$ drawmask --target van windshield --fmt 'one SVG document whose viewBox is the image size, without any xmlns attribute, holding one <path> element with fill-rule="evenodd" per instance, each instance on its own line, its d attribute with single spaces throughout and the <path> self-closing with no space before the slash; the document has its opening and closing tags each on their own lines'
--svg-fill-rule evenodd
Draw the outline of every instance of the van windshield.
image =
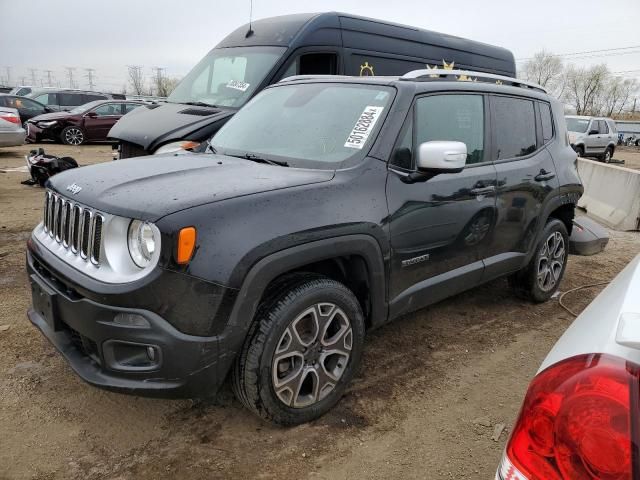
<svg viewBox="0 0 640 480">
<path fill-rule="evenodd" d="M 197 64 L 186 76 L 169 96 L 167 100 L 174 103 L 202 103 L 213 105 L 231 107 L 240 107 L 246 102 L 285 51 L 286 47 L 242 47 L 214 49 Z"/>
<path fill-rule="evenodd" d="M 357 84 L 309 83 L 284 85 L 266 89 L 258 95 L 223 126 L 210 142 L 217 153 L 246 158 L 253 157 L 285 163 L 293 167 L 328 169 L 340 168 L 349 159 L 358 160 L 373 141 L 387 111 L 394 92 L 392 88 L 385 86 Z"/>
<path fill-rule="evenodd" d="M 567 130 L 573 132 L 582 133 L 586 133 L 589 123 L 589 119 L 574 118 L 570 117 L 566 117 Z"/>
</svg>

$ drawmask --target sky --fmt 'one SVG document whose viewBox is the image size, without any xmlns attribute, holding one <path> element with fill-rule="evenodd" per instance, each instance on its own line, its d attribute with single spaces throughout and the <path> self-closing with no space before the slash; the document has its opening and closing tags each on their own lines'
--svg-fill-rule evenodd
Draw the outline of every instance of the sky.
<svg viewBox="0 0 640 480">
<path fill-rule="evenodd" d="M 166 76 L 183 77 L 195 63 L 229 33 L 249 20 L 250 0 L 0 0 L 0 83 L 6 83 L 8 74 L 12 84 L 49 82 L 46 70 L 51 70 L 53 85 L 69 86 L 67 67 L 71 67 L 73 78 L 78 87 L 87 88 L 87 69 L 91 68 L 97 88 L 104 91 L 120 91 L 127 80 L 127 65 L 141 65 L 145 75 L 151 77 L 153 67 L 162 67 Z M 526 59 L 543 48 L 557 54 L 611 50 L 607 51 L 560 57 L 577 65 L 606 63 L 611 71 L 627 78 L 640 78 L 640 0 L 537 0 L 533 2 L 506 0 L 367 0 L 253 0 L 253 18 L 258 19 L 272 16 L 304 12 L 341 11 L 456 35 L 504 47 L 511 50 L 517 60 Z"/>
</svg>

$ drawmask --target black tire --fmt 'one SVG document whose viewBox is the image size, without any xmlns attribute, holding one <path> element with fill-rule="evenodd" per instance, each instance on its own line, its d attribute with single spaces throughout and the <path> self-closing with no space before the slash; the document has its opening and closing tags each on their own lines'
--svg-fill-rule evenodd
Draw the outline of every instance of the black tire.
<svg viewBox="0 0 640 480">
<path fill-rule="evenodd" d="M 577 156 L 580 158 L 584 157 L 585 151 L 584 152 L 584 147 L 580 146 L 577 146 L 575 149 Z"/>
<path fill-rule="evenodd" d="M 567 262 L 569 241 L 567 229 L 564 223 L 557 219 L 551 218 L 546 224 L 534 255 L 527 266 L 523 269 L 509 277 L 509 282 L 519 296 L 537 303 L 544 302 L 551 298 L 558 289 L 566 268 Z M 561 237 L 563 251 L 561 264 L 559 268 L 555 263 L 550 262 L 546 252 L 549 250 L 550 240 L 552 236 L 557 240 Z M 539 277 L 539 269 L 545 265 L 545 256 L 547 265 L 551 265 L 547 276 L 541 281 Z M 560 260 L 556 257 L 554 261 Z"/>
<path fill-rule="evenodd" d="M 607 147 L 604 154 L 603 153 L 602 159 L 604 163 L 610 163 L 613 156 L 613 150 L 611 147 Z"/>
<path fill-rule="evenodd" d="M 64 144 L 69 145 L 77 146 L 85 143 L 86 139 L 86 135 L 84 131 L 80 127 L 74 126 L 66 126 L 62 131 L 60 135 L 60 139 Z"/>
<path fill-rule="evenodd" d="M 355 373 L 360 362 L 364 342 L 365 326 L 362 310 L 354 294 L 340 282 L 313 274 L 298 274 L 282 279 L 268 291 L 258 310 L 242 350 L 236 360 L 232 374 L 232 386 L 235 394 L 243 405 L 266 420 L 283 425 L 295 425 L 311 421 L 323 415 L 338 402 Z M 299 345 L 302 345 L 298 324 L 309 321 L 321 326 L 322 318 L 328 318 L 325 329 L 318 325 L 316 341 L 311 341 L 302 358 L 298 355 L 291 333 L 295 327 Z M 338 337 L 334 348 L 341 347 L 346 353 L 349 338 L 351 345 L 348 357 L 320 351 L 326 335 L 334 331 L 336 322 L 341 323 L 339 330 L 327 339 Z M 288 388 L 289 382 L 298 384 L 297 393 Z M 318 372 L 321 367 L 326 383 L 322 384 Z M 328 370 L 339 373 L 334 379 L 327 374 Z M 312 401 L 307 406 L 299 399 L 306 399 Z M 291 391 L 291 397 L 286 404 L 287 390 Z M 284 362 L 285 369 L 290 366 L 290 372 L 280 369 Z M 310 386 L 311 393 L 302 395 Z M 276 390 L 277 381 L 283 381 Z M 312 386 L 307 384 L 310 377 Z"/>
</svg>

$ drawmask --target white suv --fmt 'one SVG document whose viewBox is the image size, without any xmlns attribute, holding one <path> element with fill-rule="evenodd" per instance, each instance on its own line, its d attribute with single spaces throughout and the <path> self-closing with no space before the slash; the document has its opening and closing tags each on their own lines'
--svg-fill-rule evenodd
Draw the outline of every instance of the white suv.
<svg viewBox="0 0 640 480">
<path fill-rule="evenodd" d="M 598 158 L 606 163 L 610 162 L 614 152 L 617 140 L 617 130 L 614 122 L 611 118 L 582 116 L 565 116 L 569 135 L 569 142 L 580 158 L 585 156 Z"/>
</svg>

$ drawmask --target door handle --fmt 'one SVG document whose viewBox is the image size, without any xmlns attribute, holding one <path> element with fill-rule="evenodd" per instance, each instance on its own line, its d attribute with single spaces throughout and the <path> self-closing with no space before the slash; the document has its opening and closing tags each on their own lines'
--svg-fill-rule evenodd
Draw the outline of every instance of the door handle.
<svg viewBox="0 0 640 480">
<path fill-rule="evenodd" d="M 486 195 L 495 192 L 495 186 L 485 186 L 487 187 L 483 187 L 475 188 L 470 190 L 470 193 L 474 195 Z"/>
<path fill-rule="evenodd" d="M 539 182 L 553 179 L 556 175 L 552 172 L 548 172 L 543 169 L 541 169 L 539 174 L 534 177 L 535 180 Z"/>
</svg>

